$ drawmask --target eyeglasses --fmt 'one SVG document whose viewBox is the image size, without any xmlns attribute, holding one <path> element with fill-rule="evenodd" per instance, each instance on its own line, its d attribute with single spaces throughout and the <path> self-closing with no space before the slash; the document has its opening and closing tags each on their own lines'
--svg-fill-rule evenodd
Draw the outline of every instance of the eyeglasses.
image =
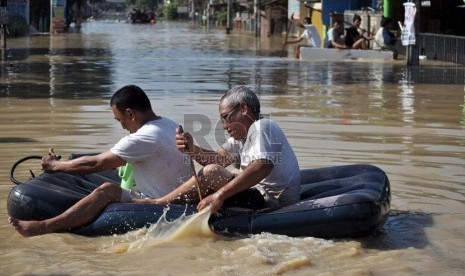
<svg viewBox="0 0 465 276">
<path fill-rule="evenodd" d="M 239 105 L 237 105 L 233 107 L 230 111 L 223 115 L 220 115 L 221 119 L 220 119 L 223 124 L 228 123 L 230 123 L 230 117 L 233 113 L 233 112 L 237 110 L 237 107 L 239 107 Z"/>
</svg>

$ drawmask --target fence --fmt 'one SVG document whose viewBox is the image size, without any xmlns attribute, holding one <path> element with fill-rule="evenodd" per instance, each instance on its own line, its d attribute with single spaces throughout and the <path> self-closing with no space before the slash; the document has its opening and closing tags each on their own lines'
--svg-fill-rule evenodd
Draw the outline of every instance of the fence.
<svg viewBox="0 0 465 276">
<path fill-rule="evenodd" d="M 452 62 L 458 64 L 465 65 L 465 37 L 457 36 L 445 35 L 426 33 L 419 34 L 419 39 L 418 43 L 420 55 L 425 55 L 427 59 L 443 61 L 448 62 Z"/>
</svg>

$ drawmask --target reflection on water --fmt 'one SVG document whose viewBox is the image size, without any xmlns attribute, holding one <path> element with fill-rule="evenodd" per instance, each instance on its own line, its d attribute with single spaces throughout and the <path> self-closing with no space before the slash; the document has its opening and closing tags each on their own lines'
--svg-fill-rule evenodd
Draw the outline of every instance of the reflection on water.
<svg viewBox="0 0 465 276">
<path fill-rule="evenodd" d="M 189 24 L 161 23 L 153 26 L 135 25 L 120 23 L 93 23 L 84 25 L 82 32 L 55 36 L 26 37 L 10 41 L 7 57 L 2 63 L 1 95 L 7 95 L 19 97 L 48 97 L 73 98 L 103 96 L 109 96 L 112 90 L 127 83 L 141 84 L 156 94 L 168 94 L 216 93 L 237 84 L 253 84 L 265 93 L 278 93 L 299 92 L 302 86 L 359 84 L 379 89 L 388 84 L 404 83 L 411 84 L 463 84 L 465 69 L 458 67 L 427 68 L 429 69 L 407 68 L 401 63 L 377 63 L 355 62 L 333 63 L 289 62 L 290 57 L 279 59 L 281 44 L 280 38 L 262 39 L 257 43 L 251 34 L 226 35 L 223 30 L 214 30 L 206 31 L 200 28 L 192 28 Z"/>
<path fill-rule="evenodd" d="M 121 248 L 142 242 L 125 236 L 105 237 L 91 239 L 68 234 L 56 234 L 26 239 L 19 237 L 6 222 L 6 210 L 0 208 L 0 271 L 6 275 L 31 273 L 41 275 L 59 274 L 82 275 L 144 274 L 156 270 L 159 274 L 266 275 L 288 272 L 293 275 L 325 274 L 374 275 L 446 274 L 459 276 L 464 269 L 465 190 L 464 67 L 432 67 L 406 68 L 402 62 L 314 62 L 293 60 L 291 47 L 286 57 L 281 58 L 282 37 L 254 39 L 253 34 L 242 33 L 226 35 L 224 30 L 194 28 L 188 23 L 159 23 L 152 25 L 92 22 L 84 25 L 81 33 L 52 36 L 39 36 L 11 39 L 8 51 L 1 64 L 0 93 L 0 154 L 0 201 L 4 204 L 11 185 L 8 176 L 11 165 L 20 158 L 29 155 L 43 155 L 51 145 L 63 156 L 73 152 L 98 152 L 108 149 L 125 133 L 113 119 L 108 104 L 108 99 L 117 88 L 130 83 L 138 84 L 147 91 L 158 114 L 170 117 L 182 124 L 206 145 L 216 148 L 224 137 L 218 114 L 217 104 L 221 94 L 232 86 L 243 84 L 256 88 L 264 113 L 282 126 L 295 150 L 302 168 L 358 163 L 376 164 L 387 172 L 392 184 L 392 213 L 382 228 L 371 236 L 357 240 L 330 241 L 310 238 L 292 238 L 265 233 L 243 238 L 193 238 L 139 250 L 108 252 L 105 248 Z M 29 177 L 29 172 L 25 169 L 18 177 Z"/>
</svg>

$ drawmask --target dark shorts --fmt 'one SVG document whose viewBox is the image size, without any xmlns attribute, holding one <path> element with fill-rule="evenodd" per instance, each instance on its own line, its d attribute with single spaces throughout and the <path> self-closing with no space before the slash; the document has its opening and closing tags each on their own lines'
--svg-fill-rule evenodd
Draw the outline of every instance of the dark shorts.
<svg viewBox="0 0 465 276">
<path fill-rule="evenodd" d="M 238 207 L 251 209 L 255 210 L 262 209 L 266 207 L 265 200 L 263 196 L 260 191 L 255 188 L 251 188 L 241 192 L 225 200 L 223 207 Z"/>
</svg>

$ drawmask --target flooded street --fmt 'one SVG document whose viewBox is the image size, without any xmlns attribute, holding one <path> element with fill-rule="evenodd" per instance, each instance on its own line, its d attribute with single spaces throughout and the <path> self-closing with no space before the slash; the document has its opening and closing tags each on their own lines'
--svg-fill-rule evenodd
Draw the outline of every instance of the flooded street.
<svg viewBox="0 0 465 276">
<path fill-rule="evenodd" d="M 465 267 L 465 71 L 463 67 L 426 66 L 408 69 L 404 61 L 382 62 L 315 62 L 294 60 L 291 47 L 282 58 L 282 37 L 256 39 L 249 33 L 226 34 L 223 29 L 192 27 L 189 22 L 175 23 L 160 22 L 154 25 L 135 25 L 113 22 L 90 22 L 84 24 L 82 32 L 53 36 L 33 36 L 8 40 L 8 50 L 1 63 L 0 94 L 0 206 L 0 275 L 271 275 L 275 274 L 296 275 L 462 275 Z M 244 84 L 255 89 L 262 103 L 262 112 L 280 124 L 294 147 L 301 169 L 359 163 L 373 164 L 385 170 L 391 182 L 392 193 L 391 212 L 385 224 L 371 236 L 362 239 L 330 240 L 311 238 L 293 238 L 265 233 L 241 238 L 224 237 L 215 235 L 182 239 L 166 243 L 154 243 L 157 231 L 170 231 L 161 226 L 152 232 L 136 231 L 126 235 L 92 238 L 68 234 L 53 234 L 23 239 L 7 222 L 6 199 L 12 184 L 8 177 L 13 163 L 24 156 L 45 154 L 51 145 L 63 157 L 75 152 L 100 152 L 108 149 L 126 133 L 114 119 L 109 106 L 109 97 L 119 88 L 128 84 L 137 84 L 147 92 L 158 115 L 170 117 L 181 124 L 206 146 L 216 148 L 225 136 L 219 124 L 218 100 L 231 87 Z M 39 172 L 39 164 L 31 162 L 18 171 L 18 177 L 28 178 L 28 169 Z"/>
</svg>

